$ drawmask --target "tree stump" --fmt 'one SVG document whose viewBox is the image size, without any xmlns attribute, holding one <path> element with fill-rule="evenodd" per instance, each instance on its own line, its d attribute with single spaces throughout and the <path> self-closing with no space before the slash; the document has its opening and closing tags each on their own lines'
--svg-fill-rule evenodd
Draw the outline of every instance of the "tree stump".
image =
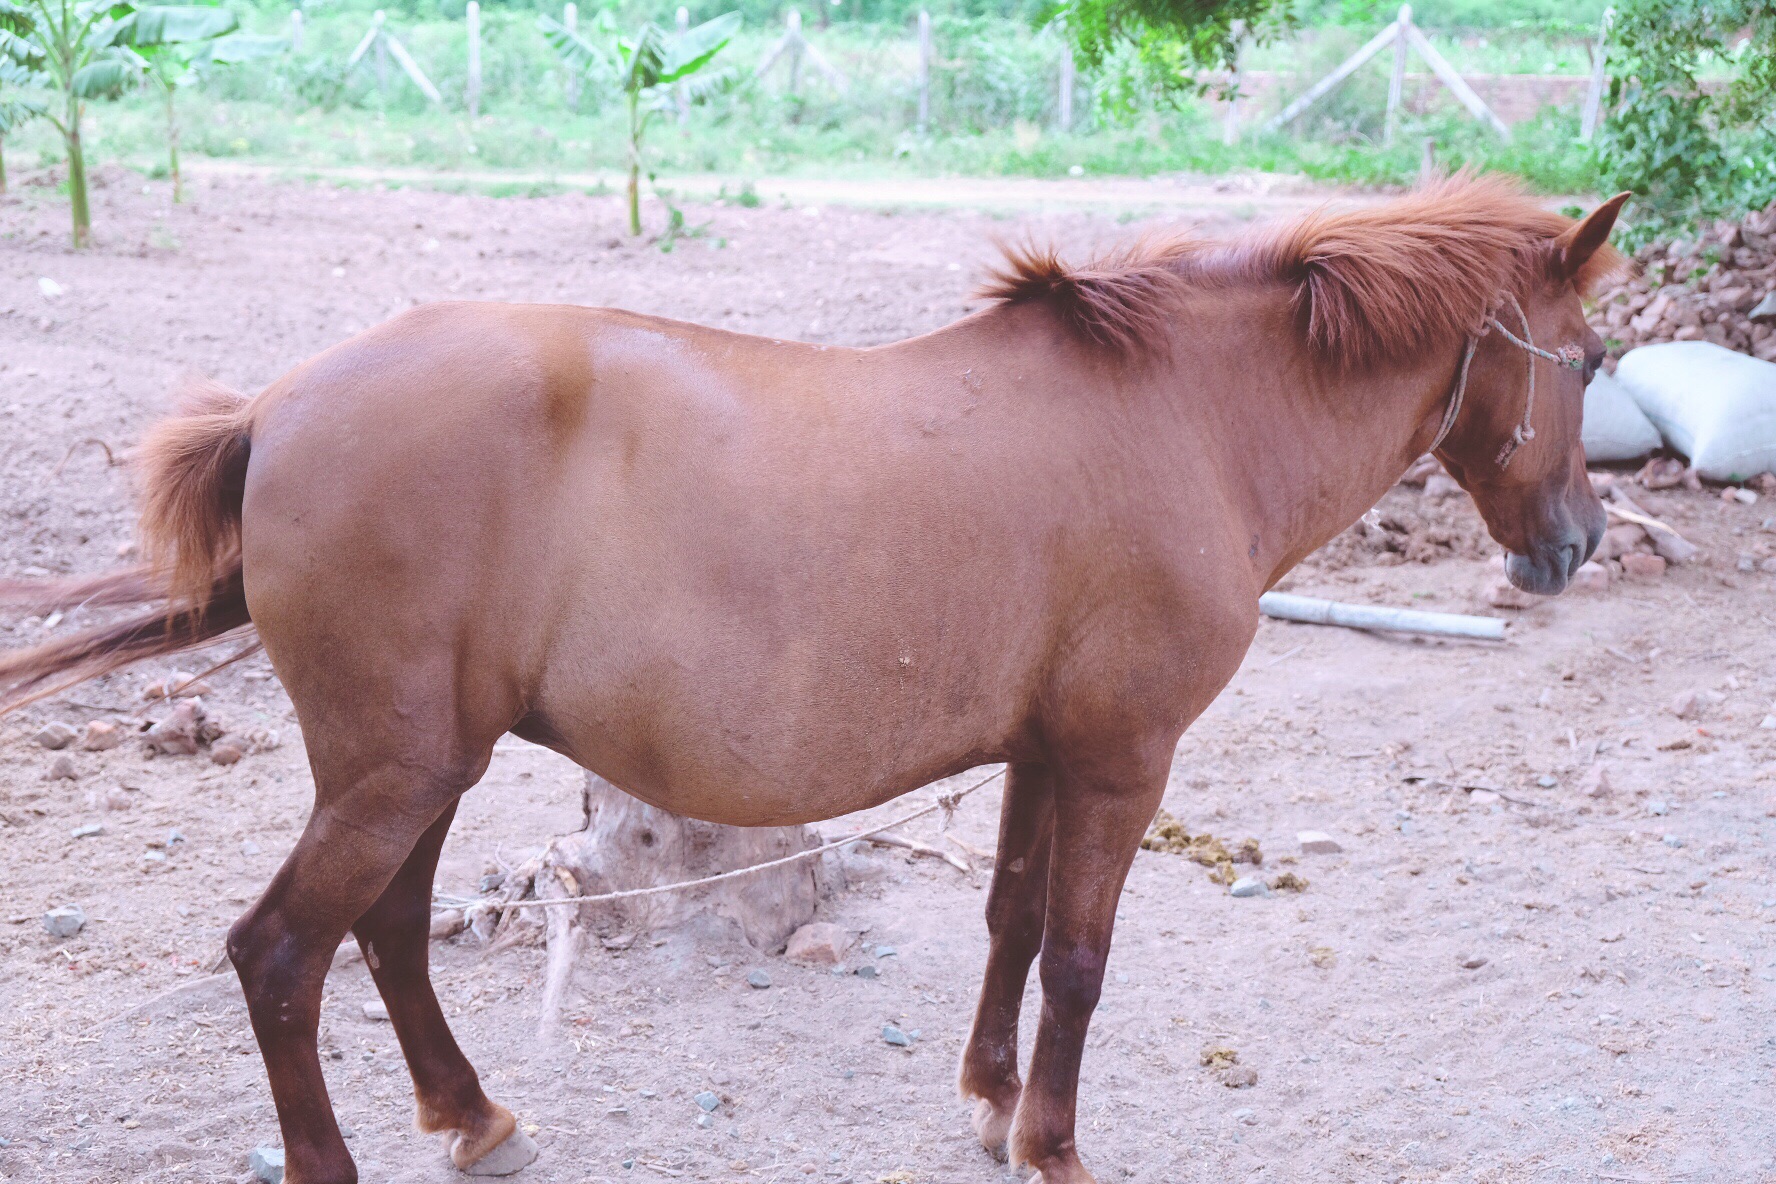
<svg viewBox="0 0 1776 1184">
<path fill-rule="evenodd" d="M 680 883 L 779 859 L 819 845 L 819 837 L 809 826 L 735 828 L 677 816 L 636 799 L 596 774 L 588 773 L 583 790 L 583 829 L 553 840 L 533 880 L 534 895 L 542 901 Z M 781 950 L 794 930 L 812 920 L 823 885 L 821 859 L 813 858 L 707 886 L 594 905 L 548 907 L 545 911 L 549 970 L 544 992 L 540 1031 L 553 1031 L 569 978 L 589 931 L 611 942 L 645 932 L 679 927 L 698 917 L 715 916 L 732 922 L 752 947 L 767 951 Z"/>
</svg>

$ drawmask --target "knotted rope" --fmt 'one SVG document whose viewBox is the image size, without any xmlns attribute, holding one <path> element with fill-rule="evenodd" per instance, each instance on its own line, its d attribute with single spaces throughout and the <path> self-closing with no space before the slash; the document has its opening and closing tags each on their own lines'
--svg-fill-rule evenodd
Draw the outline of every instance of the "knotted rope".
<svg viewBox="0 0 1776 1184">
<path fill-rule="evenodd" d="M 1580 370 L 1584 364 L 1584 353 L 1577 345 L 1563 345 L 1557 353 L 1544 350 L 1535 345 L 1527 317 L 1515 296 L 1507 290 L 1502 297 L 1516 314 L 1523 331 L 1521 338 L 1505 327 L 1493 310 L 1489 310 L 1479 331 L 1467 338 L 1454 389 L 1439 430 L 1428 451 L 1435 452 L 1452 430 L 1463 404 L 1471 361 L 1481 337 L 1496 329 L 1502 337 L 1526 353 L 1527 390 L 1523 417 L 1499 452 L 1496 462 L 1500 468 L 1505 468 L 1521 446 L 1536 437 L 1532 424 L 1536 390 L 1536 358 L 1540 357 L 1565 368 Z"/>
</svg>

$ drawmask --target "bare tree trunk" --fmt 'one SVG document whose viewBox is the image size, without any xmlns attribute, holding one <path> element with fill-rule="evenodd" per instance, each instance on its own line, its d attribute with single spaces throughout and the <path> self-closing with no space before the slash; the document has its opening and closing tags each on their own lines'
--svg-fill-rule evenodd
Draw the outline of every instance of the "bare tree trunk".
<svg viewBox="0 0 1776 1184">
<path fill-rule="evenodd" d="M 578 831 L 555 839 L 534 878 L 534 894 L 541 899 L 598 894 L 679 883 L 778 859 L 819 845 L 819 836 L 809 827 L 738 828 L 684 818 L 643 803 L 590 772 L 583 788 L 584 826 Z M 555 1025 L 570 974 L 589 930 L 609 941 L 681 926 L 695 918 L 712 916 L 730 921 L 754 948 L 779 951 L 795 930 L 813 919 L 823 884 L 818 857 L 713 885 L 597 905 L 559 906 L 546 909 L 549 970 L 544 992 L 541 1027 L 546 1034 Z"/>
</svg>

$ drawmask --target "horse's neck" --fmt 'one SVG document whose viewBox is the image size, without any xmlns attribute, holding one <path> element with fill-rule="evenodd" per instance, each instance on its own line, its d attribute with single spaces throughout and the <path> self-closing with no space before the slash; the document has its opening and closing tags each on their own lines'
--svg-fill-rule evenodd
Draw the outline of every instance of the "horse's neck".
<svg viewBox="0 0 1776 1184">
<path fill-rule="evenodd" d="M 1241 309 L 1247 342 L 1254 339 L 1249 329 L 1261 327 L 1263 348 L 1230 350 L 1221 362 L 1224 386 L 1201 393 L 1224 402 L 1214 421 L 1215 442 L 1227 460 L 1221 470 L 1243 520 L 1248 556 L 1266 588 L 1301 560 L 1357 520 L 1391 488 L 1425 445 L 1425 424 L 1444 404 L 1455 359 L 1428 357 L 1350 377 L 1327 375 L 1295 346 L 1300 336 L 1286 307 L 1277 307 L 1269 317 Z"/>
</svg>

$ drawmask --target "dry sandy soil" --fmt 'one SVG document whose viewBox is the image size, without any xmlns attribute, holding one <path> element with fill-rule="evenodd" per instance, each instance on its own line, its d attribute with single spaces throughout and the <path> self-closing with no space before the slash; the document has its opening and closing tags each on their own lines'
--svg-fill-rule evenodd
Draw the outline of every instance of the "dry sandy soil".
<svg viewBox="0 0 1776 1184">
<path fill-rule="evenodd" d="M 1636 496 L 1705 547 L 1709 563 L 1516 613 L 1504 644 L 1433 643 L 1266 622 L 1237 680 L 1182 742 L 1166 804 L 1191 830 L 1262 841 L 1268 871 L 1294 870 L 1306 891 L 1236 900 L 1184 857 L 1145 851 L 1136 860 L 1084 1069 L 1079 1142 L 1104 1184 L 1249 1181 L 1748 1181 L 1776 1179 L 1776 1040 L 1772 1031 L 1776 730 L 1759 729 L 1776 693 L 1776 576 L 1737 571 L 1736 556 L 1772 553 L 1776 509 L 1681 492 Z M 1001 222 L 978 214 L 697 208 L 710 233 L 668 254 L 623 240 L 615 198 L 498 199 L 229 181 L 202 185 L 187 208 L 170 208 L 165 186 L 114 173 L 98 195 L 99 246 L 79 257 L 64 249 L 63 207 L 40 187 L 0 204 L 0 573 L 90 571 L 114 563 L 132 527 L 127 478 L 90 439 L 126 447 L 193 371 L 251 390 L 302 357 L 414 302 L 449 297 L 613 303 L 761 332 L 867 344 L 930 328 L 959 315 L 990 235 L 1035 230 L 1078 242 L 1120 230 L 1107 215 Z M 636 1180 L 974 1183 L 1007 1177 L 974 1143 L 951 1082 L 984 959 L 983 878 L 899 853 L 854 855 L 822 915 L 861 934 L 847 965 L 879 965 L 875 980 L 802 968 L 730 941 L 665 935 L 586 955 L 569 999 L 566 1041 L 534 1038 L 543 952 L 530 944 L 489 951 L 467 935 L 434 948 L 437 990 L 491 1092 L 535 1126 L 543 1157 L 520 1178 L 539 1184 Z M 73 756 L 77 780 L 45 780 L 53 756 L 27 739 L 45 721 L 157 717 L 141 691 L 172 664 L 120 674 L 0 724 L 0 1178 L 73 1182 L 245 1180 L 247 1151 L 279 1135 L 238 990 L 228 977 L 162 997 L 211 969 L 227 926 L 261 887 L 302 825 L 311 794 L 298 731 L 266 666 L 250 661 L 215 677 L 207 705 L 230 729 L 277 728 L 284 744 L 223 770 L 198 757 L 144 758 L 138 745 Z M 1291 578 L 1295 590 L 1361 601 L 1482 612 L 1489 551 L 1468 502 L 1396 490 L 1382 509 L 1409 528 L 1413 561 L 1348 536 Z M 390 1028 L 362 1015 L 373 988 L 361 963 L 330 978 L 323 1028 L 333 1093 L 366 1182 L 453 1180 L 436 1141 L 413 1133 L 407 1079 Z M 457 895 L 578 823 L 578 771 L 545 751 L 507 740 L 448 843 L 438 885 Z M 1232 1046 L 1258 1082 L 1231 1090 L 1198 1062 L 1206 1045 Z M 962 807 L 958 831 L 988 846 L 997 804 L 983 793 Z M 79 937 L 54 940 L 38 917 L 73 902 L 90 918 Z M 1295 856 L 1295 832 L 1312 827 L 1339 837 L 1342 855 Z M 15 622 L 0 640 L 16 646 L 80 622 Z M 1667 707 L 1687 690 L 1703 691 L 1703 718 L 1680 721 Z M 1593 760 L 1606 764 L 1612 792 L 1591 798 L 1579 786 Z M 712 1127 L 698 1127 L 695 1093 L 722 1096 Z M 908 1050 L 881 1041 L 888 1021 L 921 1033 Z"/>
</svg>

